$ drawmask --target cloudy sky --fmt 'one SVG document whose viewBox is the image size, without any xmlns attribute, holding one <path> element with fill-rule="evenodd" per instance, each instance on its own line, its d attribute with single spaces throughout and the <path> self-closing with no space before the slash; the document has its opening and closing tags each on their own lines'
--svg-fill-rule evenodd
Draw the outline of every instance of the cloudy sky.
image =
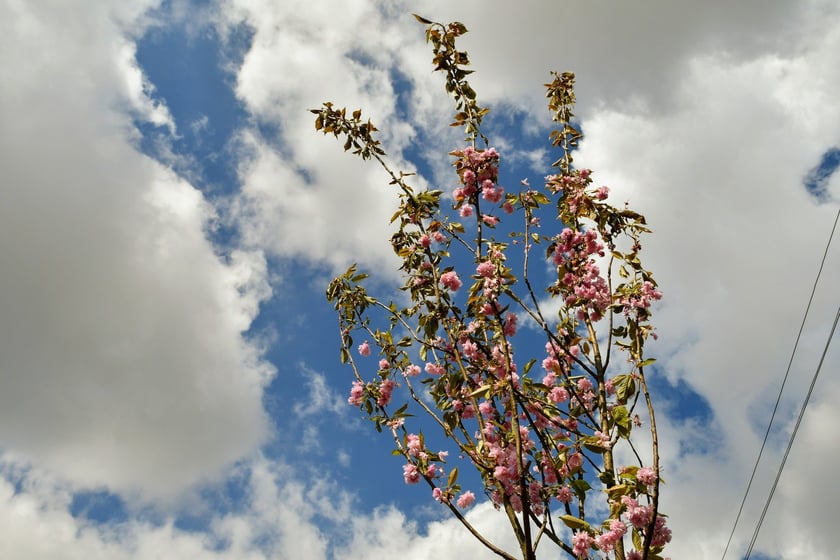
<svg viewBox="0 0 840 560">
<path fill-rule="evenodd" d="M 645 215 L 655 231 L 644 251 L 666 297 L 658 310 L 657 393 L 663 436 L 664 502 L 674 533 L 673 558 L 720 559 L 779 390 L 840 201 L 840 62 L 840 6 L 835 0 L 667 2 L 368 0 L 120 0 L 0 0 L 0 557 L 19 559 L 391 559 L 454 559 L 485 554 L 419 487 L 405 487 L 399 461 L 346 401 L 351 372 L 339 366 L 334 317 L 322 294 L 331 275 L 352 262 L 381 272 L 382 287 L 397 277 L 387 240 L 394 202 L 381 170 L 342 153 L 341 145 L 314 132 L 308 109 L 328 100 L 371 114 L 395 166 L 419 172 L 419 185 L 451 186 L 447 154 L 459 141 L 446 126 L 451 109 L 412 11 L 440 21 L 463 20 L 481 103 L 493 108 L 486 131 L 501 152 L 504 178 L 538 183 L 553 159 L 544 141 L 548 126 L 542 87 L 552 70 L 577 72 L 580 120 L 586 137 L 575 160 Z M 840 349 L 829 353 L 755 549 L 768 558 L 828 560 L 840 546 L 835 524 L 840 456 Z M 735 559 L 748 543 L 840 303 L 840 247 L 829 251 L 770 440 L 728 556 Z M 504 535 L 502 521 L 486 503 L 470 513 L 490 534 Z"/>
</svg>

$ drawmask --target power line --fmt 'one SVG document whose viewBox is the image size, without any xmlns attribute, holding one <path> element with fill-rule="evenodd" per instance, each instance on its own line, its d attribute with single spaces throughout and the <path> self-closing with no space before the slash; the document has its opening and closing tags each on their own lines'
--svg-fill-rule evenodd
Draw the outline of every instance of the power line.
<svg viewBox="0 0 840 560">
<path fill-rule="evenodd" d="M 768 425 L 745 492 L 743 497 L 725 548 L 721 560 L 725 560 L 726 555 L 737 527 L 753 482 L 775 418 L 792 365 L 814 297 L 837 225 L 840 218 L 840 208 L 837 213 L 811 292 L 800 326 L 774 407 Z M 757 536 L 758 528 L 754 537 Z M 819 371 L 818 368 L 815 378 Z M 773 497 L 771 492 L 770 499 Z M 750 550 L 753 548 L 751 543 Z"/>
<path fill-rule="evenodd" d="M 778 484 L 787 459 L 800 425 L 815 385 L 826 354 L 840 318 L 840 308 L 839 306 L 832 327 L 817 368 L 813 377 L 807 394 L 802 406 L 793 431 L 772 487 L 767 499 L 749 545 L 744 560 L 748 560 L 758 536 L 760 529 Z"/>
</svg>

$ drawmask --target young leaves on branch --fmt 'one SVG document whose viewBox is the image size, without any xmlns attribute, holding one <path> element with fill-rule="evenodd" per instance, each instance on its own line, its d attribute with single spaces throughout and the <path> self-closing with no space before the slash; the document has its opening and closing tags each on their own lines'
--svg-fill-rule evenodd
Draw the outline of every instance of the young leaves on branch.
<svg viewBox="0 0 840 560">
<path fill-rule="evenodd" d="M 401 192 L 391 243 L 404 279 L 405 306 L 371 296 L 363 285 L 366 276 L 353 266 L 329 284 L 326 298 L 336 306 L 341 340 L 341 361 L 351 366 L 354 376 L 348 401 L 366 414 L 377 430 L 391 432 L 406 484 L 425 482 L 432 490 L 432 497 L 450 511 L 484 546 L 503 559 L 535 560 L 538 546 L 551 542 L 572 557 L 658 560 L 672 535 L 658 509 L 660 470 L 655 418 L 644 369 L 654 363 L 644 355 L 645 342 L 653 335 L 652 306 L 661 296 L 651 273 L 644 268 L 640 257 L 642 235 L 649 232 L 643 216 L 625 207 L 611 206 L 607 187 L 594 187 L 590 170 L 573 168 L 572 153 L 582 135 L 573 122 L 574 74 L 556 74 L 546 87 L 549 109 L 557 127 L 548 138 L 562 153 L 540 192 L 525 183 L 517 194 L 500 185 L 500 157 L 480 128 L 488 110 L 479 106 L 470 83 L 467 52 L 456 49 L 456 39 L 467 31 L 463 23 L 442 24 L 414 15 L 426 28 L 426 40 L 432 45 L 434 69 L 443 72 L 445 90 L 455 98 L 455 125 L 464 127 L 468 144 L 450 151 L 459 185 L 451 192 L 452 209 L 442 207 L 443 190 L 417 191 L 387 165 L 372 123 L 327 103 L 314 111 L 316 129 L 345 139 L 344 149 L 382 164 Z M 518 556 L 501 549 L 477 530 L 461 512 L 476 501 L 476 490 L 505 514 L 519 546 Z M 554 272 L 539 296 L 532 286 L 531 247 L 544 242 L 544 261 Z M 653 446 L 640 454 L 632 435 L 645 416 Z M 541 233 L 537 213 L 554 205 L 557 232 Z M 512 243 L 493 237 L 501 222 L 516 219 Z M 523 266 L 518 275 L 512 266 L 514 251 L 521 251 Z M 433 449 L 429 441 L 443 441 L 449 449 Z M 476 472 L 472 479 L 463 474 L 468 467 Z M 545 297 L 559 300 L 550 307 Z M 611 360 L 616 351 L 625 359 Z"/>
</svg>

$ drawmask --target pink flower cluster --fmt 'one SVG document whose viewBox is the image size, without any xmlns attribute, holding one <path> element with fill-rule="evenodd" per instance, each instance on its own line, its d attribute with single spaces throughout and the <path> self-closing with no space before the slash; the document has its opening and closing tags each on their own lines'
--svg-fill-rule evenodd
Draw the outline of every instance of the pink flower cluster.
<svg viewBox="0 0 840 560">
<path fill-rule="evenodd" d="M 406 484 L 414 484 L 419 482 L 420 478 L 420 473 L 415 465 L 410 463 L 403 466 L 403 472 L 404 480 Z"/>
<path fill-rule="evenodd" d="M 599 321 L 611 303 L 611 294 L 607 284 L 594 260 L 593 255 L 604 256 L 604 247 L 598 240 L 597 233 L 593 230 L 582 232 L 566 228 L 554 240 L 553 261 L 558 267 L 558 276 L 561 280 L 555 285 L 565 297 L 565 305 L 580 307 L 579 316 L 582 320 L 584 310 L 588 311 L 592 321 Z"/>
<path fill-rule="evenodd" d="M 449 271 L 442 274 L 440 278 L 440 283 L 445 287 L 449 289 L 454 292 L 458 290 L 462 286 L 462 282 L 455 271 Z"/>
<path fill-rule="evenodd" d="M 591 195 L 586 192 L 586 188 L 591 184 L 591 171 L 587 169 L 574 170 L 571 175 L 563 175 L 559 174 L 551 175 L 545 177 L 546 185 L 553 193 L 562 193 L 569 210 L 573 214 L 577 214 L 581 210 L 592 205 L 592 198 L 602 201 L 607 200 L 609 193 L 609 188 L 605 186 L 599 187 Z"/>
<path fill-rule="evenodd" d="M 391 399 L 393 390 L 396 384 L 392 379 L 385 379 L 379 386 L 380 395 L 376 402 L 380 406 L 385 406 L 389 404 Z"/>
<path fill-rule="evenodd" d="M 463 186 L 455 190 L 454 195 L 456 202 L 466 201 L 480 191 L 484 199 L 494 203 L 501 201 L 504 191 L 502 187 L 496 185 L 498 177 L 498 169 L 499 155 L 495 148 L 490 148 L 486 150 L 477 150 L 470 145 L 462 151 L 453 153 L 462 157 L 455 163 Z"/>
<path fill-rule="evenodd" d="M 616 544 L 625 534 L 627 530 L 625 523 L 617 519 L 613 519 L 610 523 L 610 530 L 603 533 L 595 538 L 595 541 L 599 549 L 605 552 L 609 552 L 613 550 Z"/>
<path fill-rule="evenodd" d="M 423 449 L 422 443 L 420 437 L 416 434 L 411 433 L 407 435 L 407 440 L 406 447 L 409 455 L 415 457 L 422 459 L 426 459 L 428 455 Z"/>
<path fill-rule="evenodd" d="M 589 551 L 594 541 L 591 535 L 585 531 L 576 531 L 572 538 L 573 551 L 577 558 L 589 558 Z"/>
<path fill-rule="evenodd" d="M 629 522 L 636 528 L 642 530 L 646 530 L 651 519 L 652 513 L 651 507 L 639 505 L 636 499 L 624 495 L 621 499 L 622 504 L 626 507 L 625 515 Z M 665 517 L 657 516 L 651 541 L 652 546 L 663 546 L 671 540 L 672 535 L 671 531 L 666 525 Z"/>
<path fill-rule="evenodd" d="M 648 486 L 652 485 L 656 482 L 657 478 L 656 473 L 653 468 L 649 467 L 643 467 L 638 470 L 636 476 L 637 480 Z"/>
<path fill-rule="evenodd" d="M 465 218 L 473 216 L 474 210 L 473 206 L 478 203 L 478 192 L 482 199 L 492 204 L 502 204 L 504 211 L 508 213 L 513 213 L 513 206 L 508 202 L 504 201 L 504 188 L 497 184 L 499 155 L 495 149 L 477 150 L 470 145 L 461 151 L 451 152 L 460 158 L 455 162 L 461 181 L 462 186 L 456 189 L 453 194 L 456 204 L 456 208 L 460 208 L 460 215 Z M 481 218 L 483 222 L 491 227 L 495 227 L 499 221 L 497 217 L 487 214 L 481 214 Z"/>
<path fill-rule="evenodd" d="M 662 293 L 649 281 L 644 281 L 634 293 L 620 298 L 618 303 L 624 307 L 624 314 L 628 316 L 631 310 L 641 311 L 649 309 L 652 302 L 662 298 Z"/>
<path fill-rule="evenodd" d="M 361 405 L 363 401 L 364 391 L 365 386 L 363 382 L 359 380 L 355 380 L 352 384 L 350 395 L 348 399 L 348 403 L 352 405 L 357 406 Z"/>
<path fill-rule="evenodd" d="M 470 491 L 466 491 L 459 496 L 456 503 L 459 508 L 464 509 L 470 507 L 474 503 L 475 499 L 475 495 Z"/>
</svg>

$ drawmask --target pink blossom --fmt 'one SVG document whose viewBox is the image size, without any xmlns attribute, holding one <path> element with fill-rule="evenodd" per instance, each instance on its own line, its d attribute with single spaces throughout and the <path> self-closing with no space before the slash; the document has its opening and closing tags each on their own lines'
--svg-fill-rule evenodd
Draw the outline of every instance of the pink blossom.
<svg viewBox="0 0 840 560">
<path fill-rule="evenodd" d="M 497 225 L 499 221 L 497 217 L 491 215 L 485 214 L 483 215 L 482 216 L 482 221 L 489 226 L 493 227 Z"/>
<path fill-rule="evenodd" d="M 571 488 L 568 486 L 564 486 L 558 490 L 557 495 L 557 499 L 561 502 L 566 503 L 570 503 L 573 498 L 573 494 Z"/>
<path fill-rule="evenodd" d="M 672 540 L 672 532 L 666 525 L 666 519 L 660 516 L 657 516 L 651 541 L 651 545 L 655 547 L 663 546 Z"/>
<path fill-rule="evenodd" d="M 569 398 L 569 392 L 563 387 L 557 386 L 552 388 L 547 397 L 554 403 L 559 403 L 566 402 Z"/>
<path fill-rule="evenodd" d="M 404 475 L 404 479 L 406 484 L 414 484 L 420 481 L 420 474 L 417 468 L 414 464 L 409 463 L 403 466 Z"/>
<path fill-rule="evenodd" d="M 364 383 L 358 380 L 354 380 L 352 386 L 350 396 L 348 399 L 348 403 L 352 405 L 357 406 L 361 405 L 363 401 Z"/>
<path fill-rule="evenodd" d="M 589 558 L 589 550 L 593 542 L 591 535 L 585 531 L 579 531 L 574 534 L 572 539 L 573 545 L 573 551 L 578 558 Z"/>
<path fill-rule="evenodd" d="M 444 242 L 446 238 L 444 234 L 443 233 L 439 231 L 435 231 L 432 235 L 434 241 L 440 243 Z"/>
<path fill-rule="evenodd" d="M 617 533 L 619 536 L 623 536 L 626 533 L 627 527 L 623 522 L 618 519 L 613 519 L 610 523 L 610 531 Z"/>
<path fill-rule="evenodd" d="M 518 318 L 516 314 L 511 312 L 506 315 L 505 319 L 504 330 L 504 334 L 509 337 L 514 336 L 517 330 L 517 322 Z"/>
<path fill-rule="evenodd" d="M 622 504 L 626 506 L 626 517 L 632 525 L 638 529 L 642 529 L 646 527 L 651 518 L 651 509 L 647 506 L 640 506 L 636 500 L 628 496 L 623 496 L 621 499 Z"/>
<path fill-rule="evenodd" d="M 637 480 L 648 486 L 652 485 L 656 482 L 657 476 L 653 468 L 649 467 L 642 467 L 637 472 Z"/>
<path fill-rule="evenodd" d="M 420 243 L 422 247 L 426 248 L 430 247 L 431 243 L 431 239 L 428 234 L 423 234 L 420 239 Z"/>
<path fill-rule="evenodd" d="M 358 346 L 358 350 L 359 354 L 363 357 L 366 357 L 370 355 L 371 351 L 369 344 L 366 340 L 365 342 Z"/>
<path fill-rule="evenodd" d="M 596 537 L 595 541 L 599 549 L 605 552 L 609 552 L 613 550 L 616 544 L 624 535 L 627 529 L 626 525 L 621 521 L 617 519 L 610 520 L 610 530 Z"/>
<path fill-rule="evenodd" d="M 462 218 L 467 218 L 472 216 L 473 214 L 473 207 L 469 205 L 465 204 L 465 205 L 461 206 L 459 213 Z"/>
<path fill-rule="evenodd" d="M 380 385 L 380 396 L 376 403 L 380 406 L 385 406 L 389 404 L 391 399 L 392 393 L 395 386 L 395 382 L 391 379 L 385 379 Z"/>
<path fill-rule="evenodd" d="M 390 364 L 387 359 L 382 358 L 384 359 L 380 359 L 379 364 L 380 371 L 381 370 L 386 370 L 390 368 Z"/>
<path fill-rule="evenodd" d="M 483 183 L 482 188 L 482 197 L 489 202 L 495 204 L 500 202 L 502 198 L 505 190 L 501 187 L 495 187 L 492 181 L 487 180 Z"/>
<path fill-rule="evenodd" d="M 406 442 L 406 447 L 409 455 L 414 456 L 418 456 L 419 453 L 422 452 L 422 446 L 420 438 L 417 434 L 412 433 L 407 435 Z"/>
<path fill-rule="evenodd" d="M 514 208 L 513 204 L 507 201 L 505 202 L 504 202 L 502 207 L 504 212 L 507 214 L 511 214 L 514 212 Z"/>
<path fill-rule="evenodd" d="M 449 289 L 454 292 L 458 290 L 462 285 L 461 281 L 455 271 L 450 271 L 442 274 L 440 278 L 441 284 Z"/>
<path fill-rule="evenodd" d="M 437 501 L 443 503 L 447 503 L 447 500 L 442 490 L 441 489 L 437 487 L 433 489 L 433 498 Z"/>
<path fill-rule="evenodd" d="M 418 375 L 421 373 L 421 369 L 418 365 L 412 364 L 405 368 L 405 375 L 409 377 L 413 377 Z"/>
<path fill-rule="evenodd" d="M 482 261 L 476 268 L 476 274 L 481 277 L 490 278 L 495 275 L 496 268 L 494 264 L 490 261 Z"/>
<path fill-rule="evenodd" d="M 605 186 L 601 186 L 603 187 L 598 188 L 596 192 L 596 196 L 599 200 L 603 201 L 604 200 L 608 197 L 609 192 L 609 188 Z"/>
<path fill-rule="evenodd" d="M 475 499 L 475 495 L 470 491 L 466 491 L 459 496 L 456 503 L 459 508 L 464 509 L 470 507 L 474 503 Z"/>
<path fill-rule="evenodd" d="M 433 363 L 427 363 L 425 366 L 425 371 L 430 374 L 435 375 L 441 375 L 445 373 L 445 367 L 439 364 Z"/>
</svg>

